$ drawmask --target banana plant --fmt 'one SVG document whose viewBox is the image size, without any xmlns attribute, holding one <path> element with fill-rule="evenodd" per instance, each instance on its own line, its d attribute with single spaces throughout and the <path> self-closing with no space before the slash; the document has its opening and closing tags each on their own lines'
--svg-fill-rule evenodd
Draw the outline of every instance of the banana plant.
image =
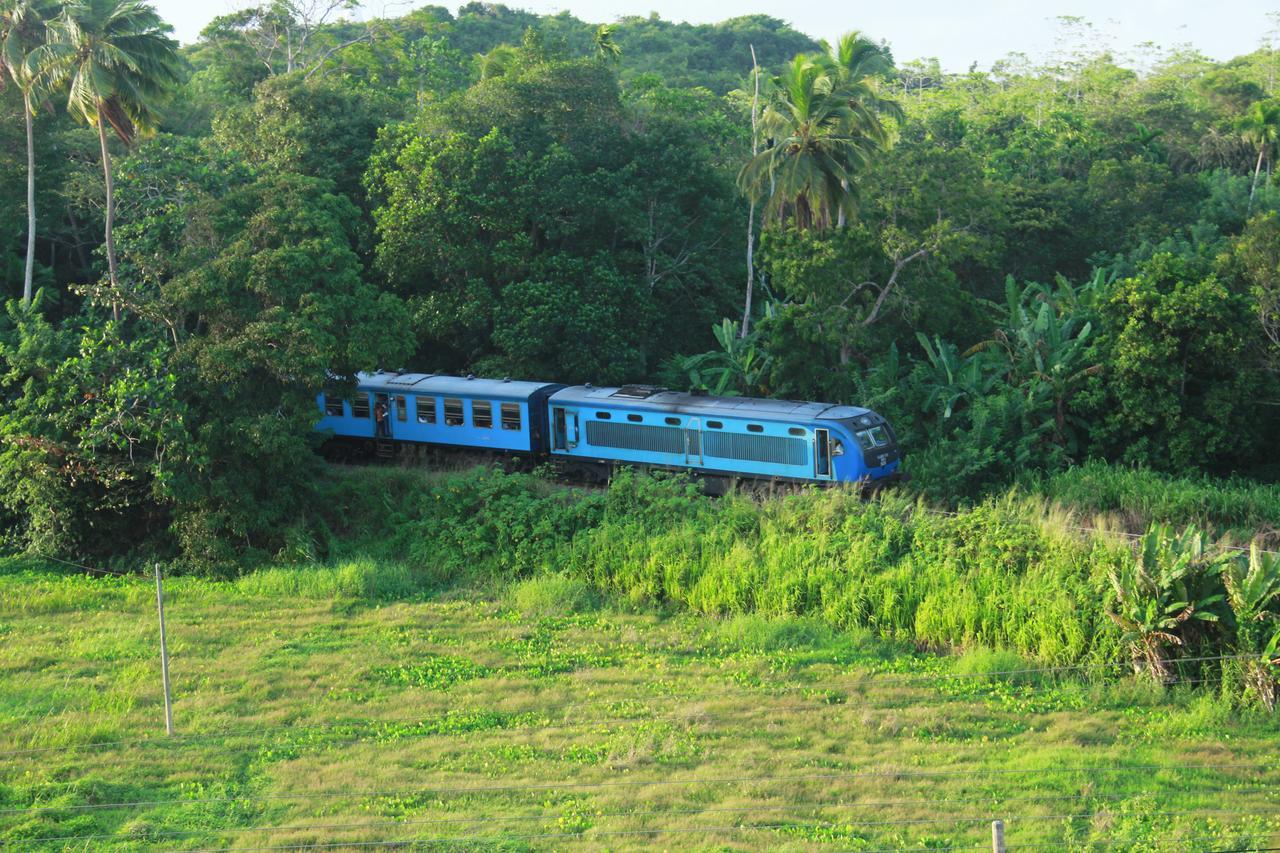
<svg viewBox="0 0 1280 853">
<path fill-rule="evenodd" d="M 1253 541 L 1247 559 L 1233 559 L 1224 566 L 1223 576 L 1227 598 L 1236 622 L 1236 646 L 1243 662 L 1246 690 L 1257 696 L 1268 710 L 1274 709 L 1277 697 L 1277 676 L 1280 672 L 1280 584 L 1280 555 L 1263 551 L 1257 539 Z"/>
<path fill-rule="evenodd" d="M 705 389 L 710 393 L 720 396 L 737 396 L 761 391 L 772 360 L 759 345 L 757 336 L 754 332 L 740 338 L 738 322 L 725 318 L 720 324 L 712 326 L 712 333 L 721 349 L 682 359 L 680 363 L 682 369 L 688 374 L 691 387 Z"/>
<path fill-rule="evenodd" d="M 1116 598 L 1108 610 L 1108 616 L 1123 629 L 1123 639 L 1131 654 L 1135 673 L 1148 676 L 1162 683 L 1171 681 L 1168 649 L 1185 645 L 1184 633 L 1193 622 L 1217 622 L 1221 618 L 1217 608 L 1225 596 L 1217 590 L 1217 581 L 1226 559 L 1209 553 L 1206 547 L 1204 533 L 1191 526 L 1178 536 L 1163 525 L 1153 525 L 1139 542 L 1134 558 L 1110 573 L 1109 578 Z"/>
<path fill-rule="evenodd" d="M 1038 426 L 1044 427 L 1051 440 L 1071 453 L 1078 449 L 1077 433 L 1084 425 L 1069 414 L 1069 403 L 1087 376 L 1097 372 L 1100 366 L 1087 364 L 1088 341 L 1092 328 L 1076 292 L 1059 276 L 1056 289 L 1033 283 L 1020 288 L 1011 275 L 1006 280 L 1004 318 L 992 338 L 975 345 L 965 355 L 987 351 L 996 354 L 1006 382 L 1021 391 Z"/>
<path fill-rule="evenodd" d="M 991 389 L 996 377 L 985 371 L 981 358 L 974 355 L 961 355 L 955 345 L 936 336 L 932 342 L 922 333 L 917 332 L 916 337 L 925 353 L 929 369 L 924 376 L 922 383 L 927 394 L 922 405 L 922 411 L 930 412 L 940 405 L 944 419 L 950 418 L 959 404 L 967 399 L 983 395 Z"/>
</svg>

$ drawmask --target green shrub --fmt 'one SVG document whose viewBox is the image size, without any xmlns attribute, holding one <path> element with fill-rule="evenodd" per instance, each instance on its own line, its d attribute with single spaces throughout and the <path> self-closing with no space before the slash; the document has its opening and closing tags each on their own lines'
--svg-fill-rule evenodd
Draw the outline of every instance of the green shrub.
<svg viewBox="0 0 1280 853">
<path fill-rule="evenodd" d="M 717 636 L 723 644 L 748 651 L 771 652 L 821 648 L 832 644 L 835 636 L 829 626 L 814 618 L 769 618 L 754 614 L 743 614 L 725 621 L 717 627 Z"/>
<path fill-rule="evenodd" d="M 540 617 L 574 614 L 595 608 L 599 602 L 599 595 L 585 580 L 559 573 L 527 578 L 514 584 L 508 590 L 505 597 L 509 606 L 527 616 Z"/>
<path fill-rule="evenodd" d="M 1036 671 L 1038 667 L 1013 652 L 993 649 L 982 646 L 976 646 L 966 650 L 955 660 L 953 671 L 956 676 L 978 678 L 988 681 L 993 679 L 1017 684 L 1036 683 L 1040 674 Z"/>
</svg>

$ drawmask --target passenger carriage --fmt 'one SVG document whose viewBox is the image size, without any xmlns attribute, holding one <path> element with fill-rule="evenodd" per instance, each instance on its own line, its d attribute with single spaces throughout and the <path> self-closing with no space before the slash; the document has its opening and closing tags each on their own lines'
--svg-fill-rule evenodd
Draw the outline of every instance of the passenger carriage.
<svg viewBox="0 0 1280 853">
<path fill-rule="evenodd" d="M 376 440 L 373 410 L 381 398 L 388 407 L 388 441 L 445 447 L 480 449 L 506 453 L 533 454 L 545 452 L 547 443 L 546 398 L 563 384 L 485 379 L 416 373 L 379 372 L 357 375 L 357 391 L 350 400 L 319 395 L 317 400 L 322 416 L 316 427 L 345 439 Z"/>
</svg>

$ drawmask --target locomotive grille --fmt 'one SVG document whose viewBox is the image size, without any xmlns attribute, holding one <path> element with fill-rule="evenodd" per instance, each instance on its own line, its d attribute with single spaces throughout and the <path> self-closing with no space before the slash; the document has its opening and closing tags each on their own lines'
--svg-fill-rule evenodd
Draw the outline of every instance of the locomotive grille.
<svg viewBox="0 0 1280 853">
<path fill-rule="evenodd" d="M 808 463 L 806 442 L 801 439 L 775 436 L 714 432 L 706 432 L 704 436 L 705 453 L 709 456 L 730 459 L 753 461 L 783 465 L 802 466 Z"/>
<path fill-rule="evenodd" d="M 684 430 L 676 427 L 633 425 L 635 424 L 588 421 L 586 425 L 587 441 L 594 446 L 637 450 L 658 453 L 684 455 L 685 449 Z"/>
<path fill-rule="evenodd" d="M 700 432 L 676 427 L 652 426 L 612 422 L 586 421 L 586 436 L 590 445 L 675 455 L 705 455 L 726 459 L 761 462 L 780 465 L 801 466 L 808 464 L 807 443 L 802 439 L 763 435 L 728 433 L 716 431 Z"/>
</svg>

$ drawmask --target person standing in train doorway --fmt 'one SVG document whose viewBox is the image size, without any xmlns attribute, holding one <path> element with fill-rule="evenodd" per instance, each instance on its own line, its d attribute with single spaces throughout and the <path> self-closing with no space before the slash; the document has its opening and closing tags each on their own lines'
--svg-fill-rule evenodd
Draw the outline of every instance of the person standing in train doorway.
<svg viewBox="0 0 1280 853">
<path fill-rule="evenodd" d="M 390 438 L 390 428 L 389 407 L 385 395 L 378 395 L 374 408 L 375 428 L 375 436 L 379 438 Z"/>
</svg>

